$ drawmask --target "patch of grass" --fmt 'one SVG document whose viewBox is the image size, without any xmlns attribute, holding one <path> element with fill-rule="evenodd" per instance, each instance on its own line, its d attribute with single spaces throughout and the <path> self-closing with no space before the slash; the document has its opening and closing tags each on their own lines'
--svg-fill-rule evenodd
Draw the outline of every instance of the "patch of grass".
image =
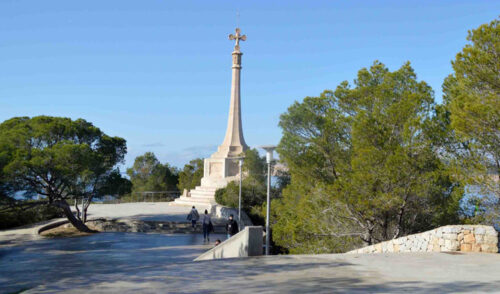
<svg viewBox="0 0 500 294">
<path fill-rule="evenodd" d="M 72 226 L 68 227 L 64 226 L 60 226 L 43 232 L 40 235 L 47 238 L 53 238 L 74 237 L 79 237 L 92 235 L 94 233 L 87 233 L 78 231 L 77 229 Z"/>
<path fill-rule="evenodd" d="M 23 292 L 28 290 L 32 288 L 24 288 L 19 290 L 12 292 L 7 293 L 10 294 L 18 294 L 23 293 Z"/>
</svg>

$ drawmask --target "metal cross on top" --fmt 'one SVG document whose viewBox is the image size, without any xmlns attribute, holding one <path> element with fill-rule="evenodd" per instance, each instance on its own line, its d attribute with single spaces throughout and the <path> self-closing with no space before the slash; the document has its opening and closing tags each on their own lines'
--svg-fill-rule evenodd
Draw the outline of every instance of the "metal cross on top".
<svg viewBox="0 0 500 294">
<path fill-rule="evenodd" d="M 239 51 L 239 41 L 245 41 L 246 39 L 246 35 L 240 35 L 240 29 L 238 28 L 237 27 L 235 31 L 236 33 L 235 35 L 231 34 L 229 36 L 229 40 L 236 40 L 235 43 L 235 50 Z"/>
</svg>

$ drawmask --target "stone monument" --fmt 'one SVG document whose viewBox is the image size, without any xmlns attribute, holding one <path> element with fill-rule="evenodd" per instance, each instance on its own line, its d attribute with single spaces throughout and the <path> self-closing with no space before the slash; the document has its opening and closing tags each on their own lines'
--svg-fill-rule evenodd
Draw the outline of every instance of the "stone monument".
<svg viewBox="0 0 500 294">
<path fill-rule="evenodd" d="M 229 40 L 235 40 L 234 50 L 232 53 L 232 76 L 230 106 L 226 134 L 223 143 L 219 146 L 217 151 L 208 158 L 204 159 L 204 175 L 199 186 L 175 200 L 175 203 L 180 204 L 192 205 L 201 204 L 212 205 L 216 204 L 215 199 L 215 191 L 226 186 L 230 182 L 239 179 L 239 159 L 248 148 L 245 142 L 242 129 L 241 112 L 240 84 L 241 64 L 241 57 L 243 54 L 240 50 L 239 41 L 246 41 L 246 36 L 240 34 L 240 29 L 236 27 L 236 34 L 229 34 Z"/>
</svg>

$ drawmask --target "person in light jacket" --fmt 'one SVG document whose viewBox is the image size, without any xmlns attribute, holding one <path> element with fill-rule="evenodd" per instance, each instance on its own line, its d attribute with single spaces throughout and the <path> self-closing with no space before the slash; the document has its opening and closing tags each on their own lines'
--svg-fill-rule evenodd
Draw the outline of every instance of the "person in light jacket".
<svg viewBox="0 0 500 294">
<path fill-rule="evenodd" d="M 186 219 L 191 221 L 193 230 L 197 229 L 196 228 L 196 224 L 200 217 L 199 218 L 199 214 L 194 205 L 191 210 L 187 217 L 188 218 Z"/>
</svg>

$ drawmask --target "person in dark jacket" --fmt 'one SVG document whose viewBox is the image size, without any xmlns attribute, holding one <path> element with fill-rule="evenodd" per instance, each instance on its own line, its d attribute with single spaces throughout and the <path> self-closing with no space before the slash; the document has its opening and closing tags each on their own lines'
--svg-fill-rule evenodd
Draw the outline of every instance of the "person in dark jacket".
<svg viewBox="0 0 500 294">
<path fill-rule="evenodd" d="M 194 205 L 191 210 L 187 217 L 187 220 L 190 220 L 192 223 L 192 227 L 194 231 L 196 228 L 196 224 L 200 217 L 198 212 L 195 207 Z"/>
<path fill-rule="evenodd" d="M 238 223 L 233 219 L 233 215 L 231 214 L 227 223 L 226 222 L 226 227 L 227 237 L 228 239 L 239 232 Z"/>
<path fill-rule="evenodd" d="M 213 231 L 213 224 L 212 224 L 210 215 L 209 215 L 207 210 L 205 210 L 204 215 L 202 220 L 202 224 L 204 239 L 204 241 L 210 241 L 209 236 L 210 232 Z"/>
</svg>

